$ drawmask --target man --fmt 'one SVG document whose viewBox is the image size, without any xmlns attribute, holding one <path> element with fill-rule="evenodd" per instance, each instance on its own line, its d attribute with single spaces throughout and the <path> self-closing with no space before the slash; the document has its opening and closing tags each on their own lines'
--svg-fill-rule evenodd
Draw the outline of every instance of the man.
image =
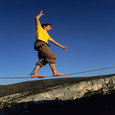
<svg viewBox="0 0 115 115">
<path fill-rule="evenodd" d="M 46 32 L 49 31 L 52 29 L 51 24 L 42 24 L 41 26 L 40 20 L 39 20 L 41 16 L 45 15 L 43 14 L 43 10 L 39 12 L 41 13 L 40 14 L 36 16 L 35 20 L 36 22 L 36 41 L 34 45 L 34 50 L 35 48 L 38 52 L 38 56 L 39 60 L 36 64 L 36 67 L 32 75 L 32 77 L 38 78 L 42 78 L 46 76 L 42 76 L 38 74 L 39 69 L 48 63 L 49 63 L 49 64 L 51 68 L 53 73 L 52 75 L 55 76 L 62 76 L 67 74 L 64 74 L 57 72 L 56 67 L 55 69 L 56 55 L 52 52 L 51 52 L 48 46 L 48 40 L 55 44 L 56 45 L 62 48 L 64 51 L 67 50 L 67 47 L 64 46 L 58 43 L 50 37 L 48 33 Z"/>
</svg>

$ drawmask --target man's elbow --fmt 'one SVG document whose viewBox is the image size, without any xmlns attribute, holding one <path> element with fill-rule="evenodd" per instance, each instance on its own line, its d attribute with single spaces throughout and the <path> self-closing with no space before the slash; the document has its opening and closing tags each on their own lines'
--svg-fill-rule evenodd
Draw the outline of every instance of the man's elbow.
<svg viewBox="0 0 115 115">
<path fill-rule="evenodd" d="M 38 20 L 38 17 L 36 15 L 35 20 Z"/>
<path fill-rule="evenodd" d="M 40 17 L 41 16 L 36 16 L 35 18 L 37 21 Z"/>
<path fill-rule="evenodd" d="M 56 41 L 52 39 L 51 42 L 55 44 L 56 42 Z"/>
</svg>

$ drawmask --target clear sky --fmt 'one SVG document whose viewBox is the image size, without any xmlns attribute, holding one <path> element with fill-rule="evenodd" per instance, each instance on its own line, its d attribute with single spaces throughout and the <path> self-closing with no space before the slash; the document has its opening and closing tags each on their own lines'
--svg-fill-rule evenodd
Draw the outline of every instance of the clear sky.
<svg viewBox="0 0 115 115">
<path fill-rule="evenodd" d="M 0 77 L 23 77 L 28 75 L 32 70 L 35 66 L 35 64 L 38 60 L 37 56 L 37 52 L 33 49 L 35 40 L 35 22 L 34 18 L 42 9 L 45 15 L 40 18 L 41 23 L 52 23 L 52 30 L 48 32 L 51 37 L 56 41 L 63 45 L 68 47 L 68 51 L 64 51 L 60 48 L 49 42 L 51 51 L 53 51 L 57 56 L 56 67 L 59 72 L 66 73 L 70 73 L 99 68 L 107 67 L 111 66 L 115 66 L 115 0 L 0 0 Z M 0 79 L 0 84 L 10 84 L 25 81 L 29 79 L 3 79 L 5 80 Z M 115 73 L 115 69 L 109 69 L 111 70 L 106 70 L 98 72 L 94 72 L 80 75 L 75 76 L 83 76 L 103 74 Z M 52 75 L 51 69 L 48 64 L 44 67 L 40 69 L 39 74 L 44 75 Z"/>
</svg>

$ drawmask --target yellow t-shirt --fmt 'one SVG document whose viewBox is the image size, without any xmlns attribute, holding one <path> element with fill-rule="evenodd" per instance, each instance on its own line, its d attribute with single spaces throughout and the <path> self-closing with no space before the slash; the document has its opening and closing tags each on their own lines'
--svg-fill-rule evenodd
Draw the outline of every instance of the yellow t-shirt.
<svg viewBox="0 0 115 115">
<path fill-rule="evenodd" d="M 41 25 L 39 25 L 41 24 L 37 25 L 36 32 L 36 40 L 38 40 L 38 39 L 43 41 L 47 43 L 48 43 L 48 39 L 49 40 L 51 41 L 52 39 L 49 35 L 47 31 L 43 29 Z"/>
</svg>

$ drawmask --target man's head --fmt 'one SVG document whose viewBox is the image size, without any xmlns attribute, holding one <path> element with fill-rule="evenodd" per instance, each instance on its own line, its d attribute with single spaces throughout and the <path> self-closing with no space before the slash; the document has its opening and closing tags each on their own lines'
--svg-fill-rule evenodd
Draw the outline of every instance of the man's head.
<svg viewBox="0 0 115 115">
<path fill-rule="evenodd" d="M 51 26 L 52 24 L 45 23 L 47 24 L 43 24 L 41 25 L 43 29 L 48 30 L 46 31 L 50 31 L 52 28 Z"/>
</svg>

